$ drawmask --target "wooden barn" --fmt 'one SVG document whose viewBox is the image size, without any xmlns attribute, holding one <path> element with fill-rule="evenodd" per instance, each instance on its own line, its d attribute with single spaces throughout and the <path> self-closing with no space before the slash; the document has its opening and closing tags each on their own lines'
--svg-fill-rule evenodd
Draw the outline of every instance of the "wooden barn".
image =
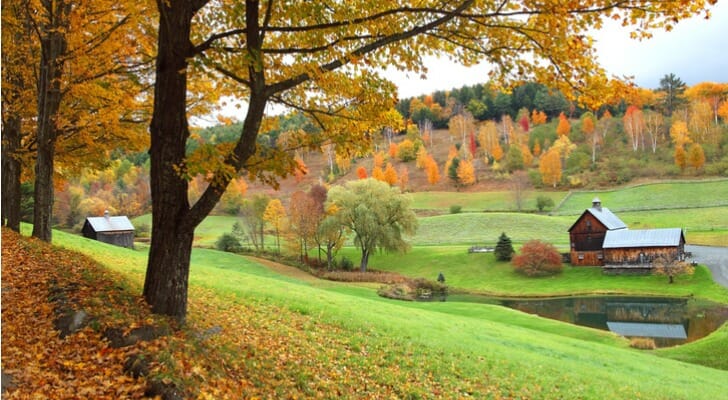
<svg viewBox="0 0 728 400">
<path fill-rule="evenodd" d="M 595 198 L 591 207 L 585 211 L 569 229 L 570 239 L 570 260 L 572 265 L 579 266 L 605 266 L 605 272 L 633 272 L 638 273 L 650 271 L 652 261 L 659 257 L 667 258 L 668 260 L 685 259 L 684 247 L 685 239 L 682 229 L 678 228 L 635 230 L 629 230 L 624 222 L 606 208 L 602 207 L 599 199 Z"/>
<path fill-rule="evenodd" d="M 110 216 L 107 210 L 102 217 L 87 217 L 82 230 L 83 236 L 89 238 L 103 242 L 123 247 L 133 248 L 134 236 L 134 227 L 129 219 L 125 216 Z"/>
<path fill-rule="evenodd" d="M 593 198 L 592 207 L 584 211 L 572 226 L 568 230 L 570 237 L 570 259 L 572 265 L 587 266 L 604 265 L 603 245 L 606 234 L 611 231 L 627 230 L 627 225 L 608 209 L 601 206 L 601 202 L 599 198 Z"/>
</svg>

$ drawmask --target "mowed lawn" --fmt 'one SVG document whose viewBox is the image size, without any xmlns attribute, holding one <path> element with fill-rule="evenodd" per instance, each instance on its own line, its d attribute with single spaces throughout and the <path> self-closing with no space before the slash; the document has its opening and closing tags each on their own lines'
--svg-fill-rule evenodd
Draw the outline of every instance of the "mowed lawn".
<svg viewBox="0 0 728 400">
<path fill-rule="evenodd" d="M 312 369 L 318 365 L 339 371 L 358 370 L 360 379 L 338 374 L 342 390 L 349 385 L 368 385 L 374 390 L 393 387 L 398 398 L 500 398 L 509 397 L 555 399 L 614 399 L 635 398 L 658 399 L 718 399 L 728 392 L 728 372 L 658 357 L 654 353 L 628 349 L 626 341 L 608 333 L 547 320 L 492 305 L 460 303 L 420 303 L 400 302 L 377 297 L 371 289 L 340 284 L 323 287 L 277 274 L 244 257 L 205 249 L 194 249 L 191 271 L 190 317 L 220 321 L 213 313 L 246 313 L 270 335 L 270 342 L 294 340 L 289 335 L 303 335 L 307 341 L 306 347 L 292 347 L 287 354 L 305 360 L 293 368 L 286 363 L 267 363 L 264 347 L 251 353 L 251 344 L 236 337 L 233 328 L 224 326 L 225 351 L 247 359 L 246 364 L 279 369 L 278 376 L 283 383 L 293 373 L 316 385 L 316 374 L 326 371 Z M 133 288 L 140 288 L 146 256 L 143 250 L 126 250 L 58 232 L 53 235 L 56 243 L 88 254 L 129 279 Z M 199 302 L 200 289 L 214 293 L 211 305 Z M 519 277 L 510 277 L 522 285 L 531 280 L 534 288 L 540 281 Z M 287 323 L 292 320 L 307 330 L 296 333 Z M 322 324 L 336 326 L 336 332 L 316 331 Z M 437 260 L 438 252 L 423 253 L 423 259 Z M 448 271 L 448 282 L 455 281 L 458 271 Z M 541 287 L 553 286 L 554 282 L 541 280 Z M 709 345 L 714 349 L 726 349 L 721 343 Z M 275 315 L 254 315 L 275 310 Z M 668 284 L 657 286 L 662 292 Z M 466 275 L 461 280 L 475 279 Z M 303 353 L 309 348 L 316 353 Z M 413 268 L 397 262 L 403 268 Z M 497 274 L 483 276 L 495 278 Z"/>
</svg>

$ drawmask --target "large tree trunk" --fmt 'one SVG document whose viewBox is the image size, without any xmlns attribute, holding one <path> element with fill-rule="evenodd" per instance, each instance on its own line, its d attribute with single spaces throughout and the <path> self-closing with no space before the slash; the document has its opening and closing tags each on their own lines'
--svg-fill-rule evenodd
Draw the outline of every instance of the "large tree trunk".
<svg viewBox="0 0 728 400">
<path fill-rule="evenodd" d="M 186 316 L 188 280 L 192 242 L 195 228 L 212 210 L 219 200 L 232 178 L 230 174 L 219 171 L 203 194 L 191 208 L 187 193 L 188 183 L 184 178 L 186 142 L 189 136 L 186 114 L 187 60 L 195 55 L 190 39 L 191 22 L 196 12 L 206 4 L 207 0 L 169 2 L 158 0 L 159 19 L 154 106 L 151 125 L 150 171 L 152 192 L 152 239 L 143 294 L 155 313 L 171 316 L 183 323 Z M 241 135 L 232 153 L 224 161 L 238 172 L 254 152 L 256 140 L 267 101 L 265 85 L 261 66 L 251 64 L 249 68 L 250 78 L 250 100 Z M 249 4 L 246 8 L 246 20 L 248 28 L 247 45 L 251 54 L 260 51 L 260 38 L 258 34 L 258 4 Z"/>
<path fill-rule="evenodd" d="M 187 294 L 187 283 L 192 241 L 195 225 L 188 221 L 189 204 L 187 191 L 188 183 L 182 176 L 180 168 L 184 166 L 185 146 L 189 133 L 186 115 L 187 64 L 186 57 L 191 53 L 190 32 L 192 13 L 186 9 L 186 2 L 167 3 L 159 0 L 158 5 L 160 14 L 154 107 L 151 125 L 150 171 L 152 202 L 152 239 L 143 293 L 153 312 L 171 316 L 183 321 L 186 314 Z"/>
<path fill-rule="evenodd" d="M 57 136 L 57 119 L 62 96 L 61 86 L 64 64 L 64 58 L 67 48 L 67 43 L 64 35 L 70 23 L 68 16 L 71 10 L 71 4 L 63 1 L 45 3 L 46 12 L 49 17 L 48 25 L 42 27 L 41 38 L 41 51 L 40 74 L 38 84 L 38 113 L 36 175 L 34 194 L 34 223 L 32 235 L 50 243 L 52 232 L 53 178 L 55 147 Z"/>
<path fill-rule="evenodd" d="M 14 116 L 5 121 L 2 128 L 2 189 L 0 202 L 2 206 L 1 217 L 1 224 L 19 233 L 20 222 L 21 190 L 21 164 L 16 155 L 21 143 L 21 121 L 19 117 Z"/>
<path fill-rule="evenodd" d="M 369 253 L 370 253 L 368 249 L 362 249 L 362 255 L 360 265 L 360 271 L 362 272 L 367 272 Z"/>
</svg>

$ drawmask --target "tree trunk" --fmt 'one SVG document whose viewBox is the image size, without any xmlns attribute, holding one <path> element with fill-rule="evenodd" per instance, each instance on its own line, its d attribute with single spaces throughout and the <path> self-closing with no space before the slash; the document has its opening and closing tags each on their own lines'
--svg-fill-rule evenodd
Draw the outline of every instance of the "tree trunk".
<svg viewBox="0 0 728 400">
<path fill-rule="evenodd" d="M 52 229 L 53 181 L 55 146 L 57 135 L 57 119 L 62 97 L 61 86 L 64 64 L 64 58 L 67 48 L 67 43 L 64 34 L 70 24 L 68 16 L 71 10 L 71 4 L 63 1 L 47 3 L 45 11 L 49 17 L 49 23 L 41 28 L 41 56 L 38 86 L 38 113 L 36 173 L 34 193 L 34 223 L 32 236 L 48 242 L 52 240 Z"/>
<path fill-rule="evenodd" d="M 16 152 L 19 150 L 21 141 L 21 121 L 19 117 L 13 116 L 4 123 L 2 129 L 2 187 L 0 203 L 2 209 L 1 224 L 17 232 L 20 230 L 21 182 L 21 163 L 16 157 Z"/>
<path fill-rule="evenodd" d="M 186 115 L 187 67 L 186 57 L 191 53 L 190 34 L 192 14 L 183 2 L 169 3 L 158 1 L 160 15 L 156 72 L 154 107 L 151 124 L 150 170 L 152 202 L 152 239 L 145 280 L 143 295 L 154 313 L 172 316 L 183 322 L 186 315 L 187 287 L 192 240 L 195 226 L 189 219 L 188 183 L 183 177 L 179 168 L 184 166 L 186 143 L 189 133 Z"/>
<path fill-rule="evenodd" d="M 209 214 L 218 202 L 232 178 L 230 174 L 219 172 L 192 208 L 188 199 L 188 183 L 184 178 L 186 142 L 189 136 L 186 114 L 187 60 L 195 55 L 190 39 L 191 22 L 196 12 L 206 4 L 207 0 L 169 2 L 158 0 L 159 19 L 154 106 L 151 125 L 150 169 L 152 196 L 152 239 L 143 294 L 155 313 L 171 316 L 183 323 L 186 316 L 187 292 L 191 250 L 195 227 Z M 224 161 L 238 172 L 255 151 L 256 139 L 267 101 L 264 78 L 259 65 L 248 67 L 251 78 L 248 110 L 240 137 L 232 153 Z M 246 20 L 248 27 L 247 44 L 250 54 L 260 50 L 260 42 L 258 22 L 258 7 L 253 5 L 246 7 Z M 251 237 L 257 234 L 253 226 Z"/>
<path fill-rule="evenodd" d="M 360 271 L 362 272 L 367 272 L 369 254 L 369 250 L 367 249 L 362 249 L 362 255 L 360 265 Z"/>
</svg>

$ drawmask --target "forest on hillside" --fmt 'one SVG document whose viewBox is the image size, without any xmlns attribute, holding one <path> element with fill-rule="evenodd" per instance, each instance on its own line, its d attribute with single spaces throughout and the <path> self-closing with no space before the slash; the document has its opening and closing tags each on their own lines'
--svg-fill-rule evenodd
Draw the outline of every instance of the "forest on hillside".
<svg viewBox="0 0 728 400">
<path fill-rule="evenodd" d="M 689 88 L 675 75 L 665 75 L 662 87 L 656 90 L 638 89 L 594 111 L 585 110 L 568 101 L 563 94 L 536 83 L 527 83 L 506 91 L 496 90 L 486 84 L 470 86 L 400 100 L 397 106 L 403 122 L 398 129 L 386 129 L 372 136 L 373 150 L 371 154 L 346 154 L 331 144 L 298 146 L 301 137 L 315 137 L 321 132 L 314 122 L 297 113 L 278 116 L 276 124 L 257 139 L 261 148 L 278 146 L 293 149 L 298 166 L 286 187 L 303 190 L 320 181 L 331 183 L 371 176 L 409 190 L 488 190 L 487 182 L 500 182 L 500 187 L 516 184 L 525 187 L 556 188 L 604 187 L 624 184 L 640 178 L 664 179 L 728 175 L 728 84 L 701 83 Z M 128 153 L 116 151 L 101 170 L 88 170 L 59 182 L 54 205 L 54 222 L 58 227 L 79 229 L 87 215 L 102 215 L 104 211 L 135 216 L 151 212 L 148 153 Z M 188 142 L 188 154 L 200 153 L 202 144 L 213 146 L 231 142 L 239 135 L 241 124 L 232 122 L 195 131 Z M 232 182 L 216 209 L 216 213 L 237 214 L 244 204 L 249 186 L 256 184 L 240 176 Z M 198 198 L 207 186 L 205 175 L 190 176 L 190 200 Z M 26 183 L 23 207 L 25 220 L 32 218 L 32 187 Z"/>
</svg>

